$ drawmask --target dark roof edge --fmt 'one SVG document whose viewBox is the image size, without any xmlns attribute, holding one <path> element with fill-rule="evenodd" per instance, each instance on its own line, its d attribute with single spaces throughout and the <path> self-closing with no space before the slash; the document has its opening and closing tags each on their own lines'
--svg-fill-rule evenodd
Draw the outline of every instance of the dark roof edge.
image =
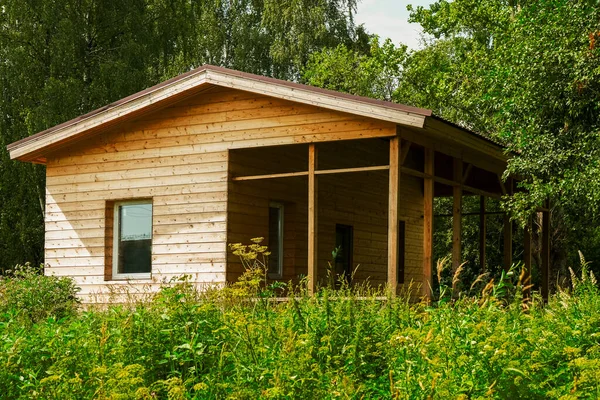
<svg viewBox="0 0 600 400">
<path fill-rule="evenodd" d="M 436 115 L 431 114 L 429 117 L 444 123 L 462 131 L 474 136 L 478 139 L 483 140 L 497 147 L 503 151 L 507 151 L 508 147 L 480 133 L 470 130 L 450 121 Z"/>
</svg>

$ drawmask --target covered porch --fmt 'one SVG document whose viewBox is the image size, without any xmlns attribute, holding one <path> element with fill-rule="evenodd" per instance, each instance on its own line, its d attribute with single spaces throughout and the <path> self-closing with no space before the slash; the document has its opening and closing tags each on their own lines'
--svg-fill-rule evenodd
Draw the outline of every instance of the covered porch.
<svg viewBox="0 0 600 400">
<path fill-rule="evenodd" d="M 375 138 L 229 150 L 228 220 L 228 243 L 246 242 L 253 237 L 264 237 L 272 253 L 269 269 L 269 279 L 296 282 L 303 276 L 307 276 L 309 292 L 314 293 L 327 279 L 329 269 L 339 280 L 339 276 L 352 277 L 352 282 L 369 282 L 374 286 L 387 286 L 396 294 L 407 284 L 419 287 L 419 295 L 430 299 L 434 272 L 434 198 L 452 197 L 452 213 L 442 217 L 452 217 L 452 270 L 461 264 L 461 238 L 463 217 L 472 216 L 473 212 L 463 214 L 463 196 L 479 197 L 479 267 L 482 272 L 486 269 L 486 221 L 489 214 L 497 215 L 498 211 L 488 211 L 486 206 L 488 199 L 498 199 L 514 190 L 513 179 L 503 182 L 501 176 L 506 164 L 485 156 L 479 149 L 457 148 L 455 144 L 439 141 L 435 142 L 414 131 L 399 128 L 395 137 Z M 540 290 L 545 298 L 548 294 L 549 247 L 549 211 L 545 208 L 540 210 L 543 223 L 540 273 L 542 277 Z M 509 268 L 513 262 L 513 225 L 506 214 L 503 219 L 503 268 Z M 532 261 L 531 227 L 524 230 L 522 254 L 527 275 L 531 275 Z M 234 256 L 228 255 L 227 280 L 233 283 L 242 272 L 241 266 Z"/>
</svg>

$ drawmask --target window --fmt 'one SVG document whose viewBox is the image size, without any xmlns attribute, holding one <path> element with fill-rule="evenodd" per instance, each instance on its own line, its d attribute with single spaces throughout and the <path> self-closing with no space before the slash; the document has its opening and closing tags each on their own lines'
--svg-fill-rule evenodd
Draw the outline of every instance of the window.
<svg viewBox="0 0 600 400">
<path fill-rule="evenodd" d="M 406 225 L 405 221 L 400 220 L 398 224 L 398 256 L 397 277 L 398 283 L 402 284 L 405 280 L 405 245 L 406 229 Z"/>
<path fill-rule="evenodd" d="M 284 204 L 271 202 L 269 208 L 269 233 L 268 242 L 270 254 L 269 258 L 268 275 L 270 279 L 277 279 L 282 277 L 283 267 L 283 243 L 284 221 Z"/>
<path fill-rule="evenodd" d="M 138 201 L 131 201 L 115 202 L 114 207 L 113 256 L 113 279 L 150 279 L 151 271 L 152 220 L 152 203 L 148 199 Z"/>
<path fill-rule="evenodd" d="M 345 276 L 348 280 L 352 273 L 353 240 L 353 227 L 349 225 L 336 224 L 336 250 L 337 250 L 335 262 L 335 271 L 337 276 Z"/>
</svg>

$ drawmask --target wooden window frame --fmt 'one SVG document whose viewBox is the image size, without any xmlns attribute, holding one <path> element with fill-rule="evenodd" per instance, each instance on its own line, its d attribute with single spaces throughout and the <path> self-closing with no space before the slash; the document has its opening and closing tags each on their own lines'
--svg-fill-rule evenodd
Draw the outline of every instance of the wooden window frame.
<svg viewBox="0 0 600 400">
<path fill-rule="evenodd" d="M 114 201 L 113 206 L 113 226 L 112 233 L 113 231 L 112 244 L 113 248 L 112 255 L 112 280 L 149 280 L 152 276 L 152 260 L 150 267 L 150 272 L 145 273 L 118 273 L 119 246 L 120 226 L 119 217 L 120 219 L 119 206 L 125 205 L 148 204 L 152 205 L 151 227 L 150 231 L 151 235 L 150 239 L 152 244 L 153 239 L 153 223 L 152 219 L 154 211 L 153 203 L 151 199 L 136 199 L 132 200 L 126 200 Z M 152 259 L 152 245 L 150 246 L 151 257 Z"/>
<path fill-rule="evenodd" d="M 269 201 L 269 209 L 274 208 L 279 209 L 279 213 L 280 217 L 278 223 L 277 235 L 278 237 L 278 249 L 277 272 L 268 272 L 268 279 L 281 279 L 283 276 L 284 250 L 284 228 L 285 206 L 282 202 L 274 201 Z M 271 236 L 271 232 L 269 231 L 269 237 Z M 269 229 L 270 231 L 270 221 L 269 223 Z M 269 247 L 272 245 L 269 243 Z"/>
</svg>

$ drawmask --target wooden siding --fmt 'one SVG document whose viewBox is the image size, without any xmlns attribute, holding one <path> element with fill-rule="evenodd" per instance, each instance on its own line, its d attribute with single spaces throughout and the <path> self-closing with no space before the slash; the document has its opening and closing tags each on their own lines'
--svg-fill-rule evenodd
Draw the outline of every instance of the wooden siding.
<svg viewBox="0 0 600 400">
<path fill-rule="evenodd" d="M 82 289 L 81 296 L 90 301 L 111 291 L 143 286 L 145 291 L 157 289 L 162 282 L 185 273 L 190 275 L 197 284 L 220 284 L 226 281 L 228 185 L 235 191 L 235 185 L 228 182 L 228 153 L 231 149 L 390 136 L 396 131 L 393 124 L 250 93 L 222 88 L 214 89 L 102 134 L 71 145 L 48 156 L 46 199 L 46 261 L 48 273 L 73 277 Z M 107 202 L 151 197 L 153 205 L 152 281 L 132 281 L 128 283 L 108 280 L 106 258 L 111 245 L 106 236 L 111 230 L 107 223 Z M 236 219 L 230 217 L 237 212 L 244 213 L 244 205 L 229 201 L 230 225 L 235 230 Z M 260 191 L 260 185 L 255 182 L 250 185 L 251 191 Z M 305 255 L 304 249 L 296 249 L 295 253 Z M 256 223 L 261 224 L 260 215 L 254 217 Z"/>
<path fill-rule="evenodd" d="M 375 171 L 318 176 L 318 281 L 324 282 L 328 263 L 335 245 L 335 224 L 352 225 L 354 232 L 354 245 L 353 262 L 358 265 L 354 281 L 369 281 L 374 285 L 385 285 L 387 281 L 387 255 L 388 171 Z M 231 182 L 229 196 L 229 241 L 248 243 L 250 238 L 260 236 L 268 238 L 268 208 L 270 200 L 284 203 L 284 267 L 282 280 L 297 282 L 300 276 L 307 274 L 308 204 L 307 177 L 292 177 L 263 180 Z M 401 185 L 399 218 L 406 222 L 405 283 L 420 283 L 422 279 L 423 206 L 422 179 L 403 175 Z M 231 174 L 281 173 L 307 169 L 307 145 L 290 147 L 234 151 L 230 153 Z M 382 140 L 327 143 L 319 146 L 319 169 L 344 168 L 373 165 L 386 165 L 389 158 L 388 141 Z M 241 272 L 241 267 L 234 256 L 229 256 L 227 279 L 234 282 Z"/>
</svg>

